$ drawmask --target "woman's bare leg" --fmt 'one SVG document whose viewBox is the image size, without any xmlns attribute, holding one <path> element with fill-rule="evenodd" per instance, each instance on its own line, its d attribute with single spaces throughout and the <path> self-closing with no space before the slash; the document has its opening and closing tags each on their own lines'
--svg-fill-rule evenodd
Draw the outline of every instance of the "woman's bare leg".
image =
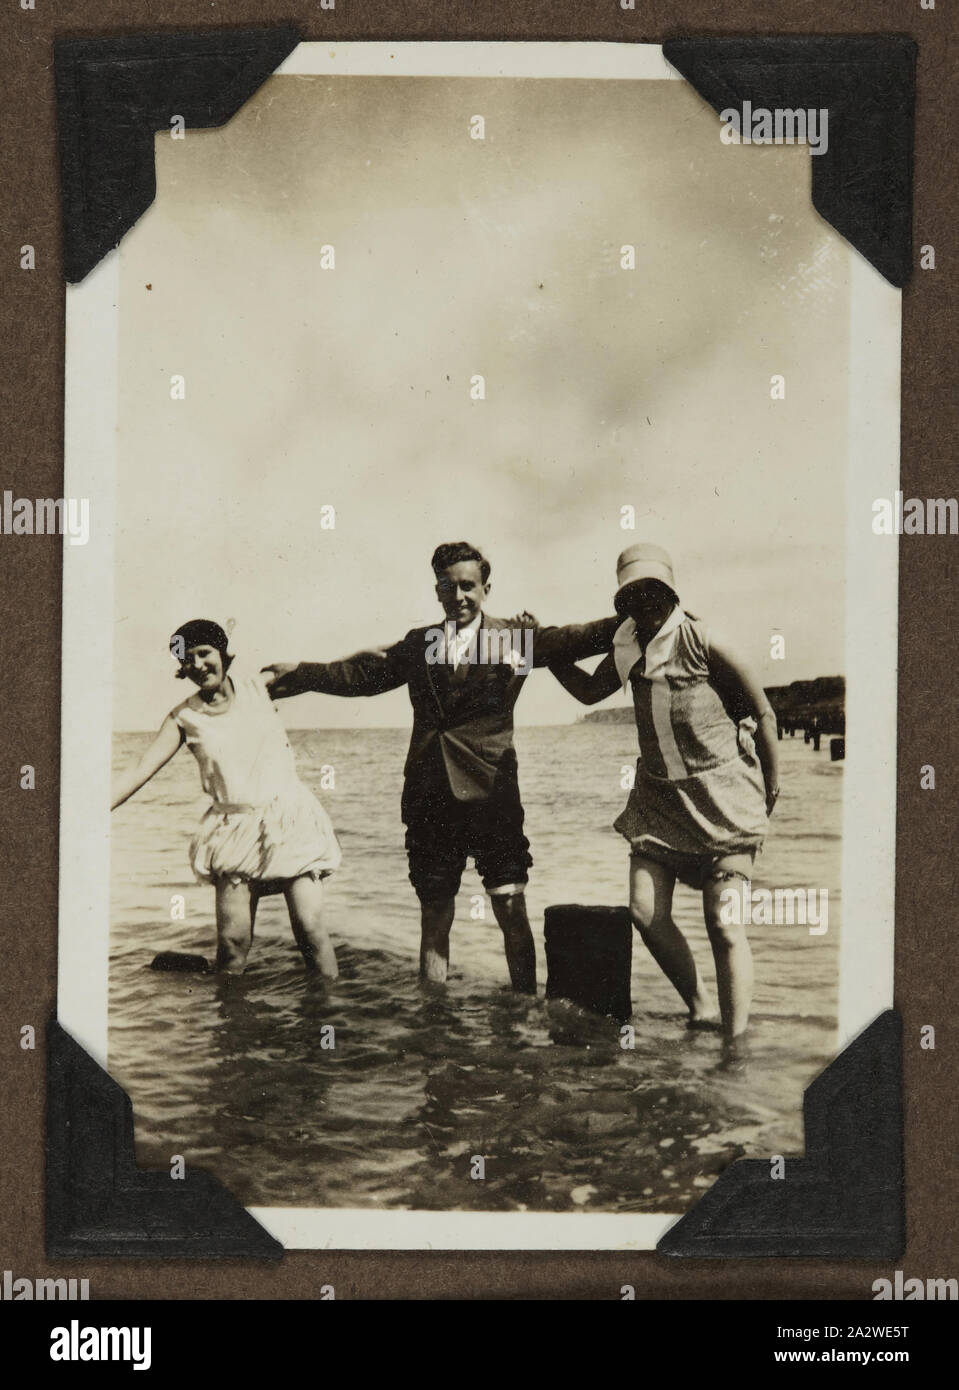
<svg viewBox="0 0 959 1390">
<path fill-rule="evenodd" d="M 634 923 L 651 954 L 688 1007 L 691 1022 L 700 1023 L 715 1016 L 715 1006 L 702 979 L 687 941 L 672 919 L 671 912 L 675 873 L 655 862 L 635 854 L 630 858 L 630 912 Z"/>
<path fill-rule="evenodd" d="M 738 921 L 725 922 L 722 917 L 731 915 L 723 910 L 723 892 L 732 888 L 739 894 L 744 878 L 748 883 L 752 868 L 752 857 L 748 855 L 731 855 L 718 862 L 715 871 L 717 876 L 708 880 L 703 889 L 704 916 L 716 966 L 717 986 L 724 1035 L 730 1038 L 738 1036 L 746 1030 L 752 998 L 754 973 L 752 956 L 745 925 Z"/>
<path fill-rule="evenodd" d="M 256 909 L 256 897 L 247 883 L 234 885 L 224 880 L 216 882 L 216 919 L 218 940 L 215 970 L 231 974 L 243 974 L 252 940 Z"/>
<path fill-rule="evenodd" d="M 306 876 L 292 881 L 284 892 L 289 912 L 292 931 L 308 967 L 318 968 L 325 977 L 333 979 L 339 975 L 334 947 L 323 924 L 323 882 Z"/>
</svg>

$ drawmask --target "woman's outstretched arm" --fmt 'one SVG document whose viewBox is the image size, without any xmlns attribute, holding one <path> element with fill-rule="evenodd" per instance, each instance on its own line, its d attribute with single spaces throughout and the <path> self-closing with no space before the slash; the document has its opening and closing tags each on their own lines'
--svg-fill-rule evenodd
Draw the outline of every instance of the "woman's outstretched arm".
<svg viewBox="0 0 959 1390">
<path fill-rule="evenodd" d="M 549 669 L 562 686 L 581 703 L 589 705 L 596 704 L 616 692 L 622 686 L 611 654 L 607 654 L 594 672 L 589 673 L 574 664 L 550 665 Z"/>
<path fill-rule="evenodd" d="M 771 816 L 779 791 L 777 722 L 764 690 L 751 671 L 724 647 L 711 642 L 709 658 L 710 673 L 716 684 L 727 697 L 733 710 L 754 716 L 757 721 L 755 744 L 765 783 L 767 814 Z"/>
<path fill-rule="evenodd" d="M 171 715 L 167 715 L 154 739 L 135 764 L 118 774 L 113 783 L 111 794 L 111 811 L 127 800 L 158 772 L 177 752 L 183 739 L 183 733 Z"/>
</svg>

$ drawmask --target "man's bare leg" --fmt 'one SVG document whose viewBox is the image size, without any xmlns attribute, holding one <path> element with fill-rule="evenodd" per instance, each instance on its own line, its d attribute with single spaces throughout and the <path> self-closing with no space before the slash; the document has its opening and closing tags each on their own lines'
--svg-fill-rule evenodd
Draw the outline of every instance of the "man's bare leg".
<svg viewBox="0 0 959 1390">
<path fill-rule="evenodd" d="M 433 983 L 446 983 L 449 960 L 449 938 L 455 912 L 455 897 L 430 903 L 421 902 L 421 932 L 420 977 Z"/>
<path fill-rule="evenodd" d="M 536 994 L 536 963 L 535 948 L 526 910 L 525 895 L 522 889 L 516 889 L 504 894 L 492 889 L 490 895 L 494 914 L 503 934 L 505 952 L 512 986 L 515 991 Z"/>
</svg>

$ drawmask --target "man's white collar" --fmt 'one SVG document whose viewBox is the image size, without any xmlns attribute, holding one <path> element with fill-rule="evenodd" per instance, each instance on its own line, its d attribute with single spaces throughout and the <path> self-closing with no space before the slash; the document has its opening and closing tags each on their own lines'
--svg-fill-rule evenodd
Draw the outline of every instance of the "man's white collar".
<svg viewBox="0 0 959 1390">
<path fill-rule="evenodd" d="M 483 617 L 481 610 L 469 624 L 457 628 L 454 620 L 448 618 L 445 628 L 446 652 L 452 655 L 451 664 L 455 670 L 464 659 L 467 653 L 472 651 Z"/>
<path fill-rule="evenodd" d="M 447 619 L 445 626 L 447 640 L 452 643 L 465 642 L 479 629 L 484 615 L 481 610 L 467 625 L 457 627 L 454 619 Z"/>
</svg>

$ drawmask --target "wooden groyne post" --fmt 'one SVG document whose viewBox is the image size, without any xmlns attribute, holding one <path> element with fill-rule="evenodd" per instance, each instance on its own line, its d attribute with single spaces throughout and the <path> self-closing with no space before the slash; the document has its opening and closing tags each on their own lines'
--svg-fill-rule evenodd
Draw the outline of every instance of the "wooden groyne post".
<svg viewBox="0 0 959 1390">
<path fill-rule="evenodd" d="M 628 908 L 574 905 L 549 906 L 545 912 L 544 934 L 547 965 L 546 998 L 565 998 L 592 1012 L 625 1022 L 632 1014 L 630 983 L 633 926 Z"/>
</svg>

